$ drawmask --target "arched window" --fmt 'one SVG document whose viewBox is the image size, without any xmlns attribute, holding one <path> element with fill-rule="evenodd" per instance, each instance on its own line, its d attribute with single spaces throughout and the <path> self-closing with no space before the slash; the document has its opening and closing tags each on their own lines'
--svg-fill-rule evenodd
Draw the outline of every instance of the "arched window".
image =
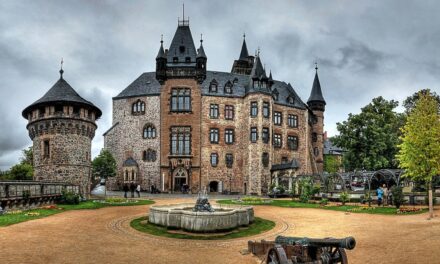
<svg viewBox="0 0 440 264">
<path fill-rule="evenodd" d="M 148 150 L 143 152 L 143 160 L 148 162 L 152 162 L 156 161 L 157 157 L 156 151 L 152 149 L 148 149 Z"/>
<path fill-rule="evenodd" d="M 217 93 L 218 91 L 218 84 L 216 80 L 215 79 L 211 81 L 209 88 L 209 92 L 213 93 Z"/>
<path fill-rule="evenodd" d="M 224 89 L 224 93 L 227 94 L 232 94 L 232 86 L 233 86 L 231 82 L 229 81 L 225 84 Z"/>
<path fill-rule="evenodd" d="M 132 104 L 132 114 L 144 114 L 145 112 L 145 103 L 143 101 L 139 100 L 136 101 L 136 102 Z"/>
<path fill-rule="evenodd" d="M 143 132 L 143 138 L 147 139 L 151 139 L 156 137 L 156 129 L 153 124 L 148 124 L 146 125 L 145 126 Z"/>
</svg>

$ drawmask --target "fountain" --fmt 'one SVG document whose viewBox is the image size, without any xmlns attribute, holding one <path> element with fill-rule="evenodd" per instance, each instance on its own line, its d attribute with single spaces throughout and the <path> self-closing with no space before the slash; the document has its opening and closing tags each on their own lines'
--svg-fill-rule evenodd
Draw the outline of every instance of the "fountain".
<svg viewBox="0 0 440 264">
<path fill-rule="evenodd" d="M 231 205 L 211 205 L 208 200 L 209 199 L 205 188 L 203 191 L 199 192 L 196 204 L 181 204 L 165 205 L 151 206 L 149 213 L 149 222 L 158 225 L 173 229 L 181 229 L 192 232 L 213 232 L 229 230 L 242 226 L 246 226 L 250 224 L 254 221 L 254 214 L 253 207 L 249 206 Z"/>
</svg>

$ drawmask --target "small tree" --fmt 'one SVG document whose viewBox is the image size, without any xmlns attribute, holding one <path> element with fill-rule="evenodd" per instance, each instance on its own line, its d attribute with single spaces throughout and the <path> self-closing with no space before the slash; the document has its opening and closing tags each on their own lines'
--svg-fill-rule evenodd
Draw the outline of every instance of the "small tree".
<svg viewBox="0 0 440 264">
<path fill-rule="evenodd" d="M 396 185 L 391 188 L 392 198 L 393 202 L 397 209 L 399 209 L 402 203 L 403 205 L 404 201 L 404 197 L 402 187 Z"/>
<path fill-rule="evenodd" d="M 12 180 L 32 180 L 33 176 L 33 169 L 32 165 L 25 163 L 19 163 L 21 164 L 17 164 L 12 167 L 9 173 Z"/>
<path fill-rule="evenodd" d="M 92 165 L 93 175 L 96 177 L 107 179 L 109 177 L 114 177 L 116 174 L 116 162 L 114 158 L 111 153 L 107 150 L 106 149 L 102 149 L 99 155 L 92 161 Z"/>
<path fill-rule="evenodd" d="M 32 166 L 33 166 L 33 147 L 31 146 L 26 149 L 23 149 L 22 152 L 22 157 L 20 159 L 20 163 L 23 164 L 28 164 Z"/>
<path fill-rule="evenodd" d="M 402 129 L 403 134 L 401 137 L 402 142 L 399 146 L 399 151 L 396 157 L 400 163 L 400 167 L 405 170 L 404 176 L 410 177 L 414 180 L 424 180 L 428 183 L 430 219 L 433 217 L 432 192 L 432 178 L 440 174 L 440 121 L 439 106 L 437 100 L 430 94 L 419 93 L 419 98 L 416 103 L 414 108 L 408 116 L 406 124 Z"/>
</svg>

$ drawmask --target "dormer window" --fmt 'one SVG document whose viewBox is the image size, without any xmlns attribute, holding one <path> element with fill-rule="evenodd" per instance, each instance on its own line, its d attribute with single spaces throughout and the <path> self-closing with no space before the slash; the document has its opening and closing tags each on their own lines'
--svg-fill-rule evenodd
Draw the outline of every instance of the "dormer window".
<svg viewBox="0 0 440 264">
<path fill-rule="evenodd" d="M 191 62 L 191 58 L 190 57 L 186 57 L 185 60 L 186 63 L 190 63 Z"/>
<path fill-rule="evenodd" d="M 185 46 L 180 46 L 179 49 L 180 53 L 184 53 L 185 51 Z"/>
<path fill-rule="evenodd" d="M 209 89 L 209 92 L 213 93 L 217 93 L 218 91 L 218 84 L 216 80 L 212 80 L 214 81 L 211 81 Z"/>
<path fill-rule="evenodd" d="M 136 102 L 132 104 L 132 114 L 136 115 L 137 114 L 144 114 L 145 112 L 145 103 L 143 101 L 139 100 L 136 101 Z"/>
<path fill-rule="evenodd" d="M 232 94 L 232 83 L 229 81 L 225 84 L 224 89 L 224 93 L 227 94 Z"/>
<path fill-rule="evenodd" d="M 287 98 L 288 103 L 290 104 L 294 104 L 294 98 L 290 96 Z"/>
<path fill-rule="evenodd" d="M 178 57 L 173 57 L 173 63 L 178 63 Z"/>
<path fill-rule="evenodd" d="M 233 80 L 234 85 L 236 83 L 238 83 L 238 78 L 235 77 Z"/>
<path fill-rule="evenodd" d="M 276 101 L 278 101 L 278 93 L 274 93 L 273 95 L 273 99 Z"/>
</svg>

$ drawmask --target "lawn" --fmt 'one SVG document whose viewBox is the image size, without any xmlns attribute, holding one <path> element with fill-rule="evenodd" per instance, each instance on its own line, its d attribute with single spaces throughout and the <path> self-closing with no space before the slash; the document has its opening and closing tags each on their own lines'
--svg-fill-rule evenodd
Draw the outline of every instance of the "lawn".
<svg viewBox="0 0 440 264">
<path fill-rule="evenodd" d="M 121 203 L 118 201 L 114 201 L 110 200 L 106 203 L 96 202 L 90 200 L 82 202 L 76 205 L 65 205 L 61 204 L 57 205 L 53 208 L 49 209 L 50 206 L 45 206 L 41 208 L 28 210 L 18 210 L 14 212 L 2 215 L 0 215 L 0 227 L 7 226 L 18 223 L 41 218 L 71 210 L 85 210 L 96 209 L 113 206 L 130 206 L 147 205 L 155 203 L 151 200 L 135 200 L 138 202 L 126 203 Z"/>
<path fill-rule="evenodd" d="M 424 208 L 420 210 L 415 212 L 411 212 L 399 213 L 397 209 L 393 207 L 376 207 L 374 206 L 370 207 L 366 206 L 350 205 L 344 205 L 330 204 L 323 206 L 319 204 L 313 203 L 303 203 L 298 201 L 286 200 L 281 200 L 253 199 L 249 201 L 244 201 L 240 202 L 236 200 L 218 200 L 217 203 L 222 204 L 230 204 L 253 205 L 260 205 L 273 206 L 295 208 L 310 208 L 328 210 L 340 211 L 354 213 L 380 214 L 387 215 L 400 215 L 417 214 L 427 212 L 428 208 Z M 406 209 L 408 207 L 401 207 L 402 209 Z"/>
<path fill-rule="evenodd" d="M 130 224 L 136 230 L 157 236 L 170 237 L 168 238 L 186 239 L 209 240 L 223 240 L 256 235 L 267 231 L 275 227 L 275 223 L 272 221 L 256 217 L 255 218 L 253 223 L 246 227 L 241 227 L 228 233 L 216 235 L 215 232 L 211 235 L 192 233 L 193 234 L 183 233 L 174 233 L 170 230 L 164 227 L 149 223 L 143 223 L 144 220 L 147 220 L 147 217 L 141 217 L 133 220 Z"/>
</svg>

